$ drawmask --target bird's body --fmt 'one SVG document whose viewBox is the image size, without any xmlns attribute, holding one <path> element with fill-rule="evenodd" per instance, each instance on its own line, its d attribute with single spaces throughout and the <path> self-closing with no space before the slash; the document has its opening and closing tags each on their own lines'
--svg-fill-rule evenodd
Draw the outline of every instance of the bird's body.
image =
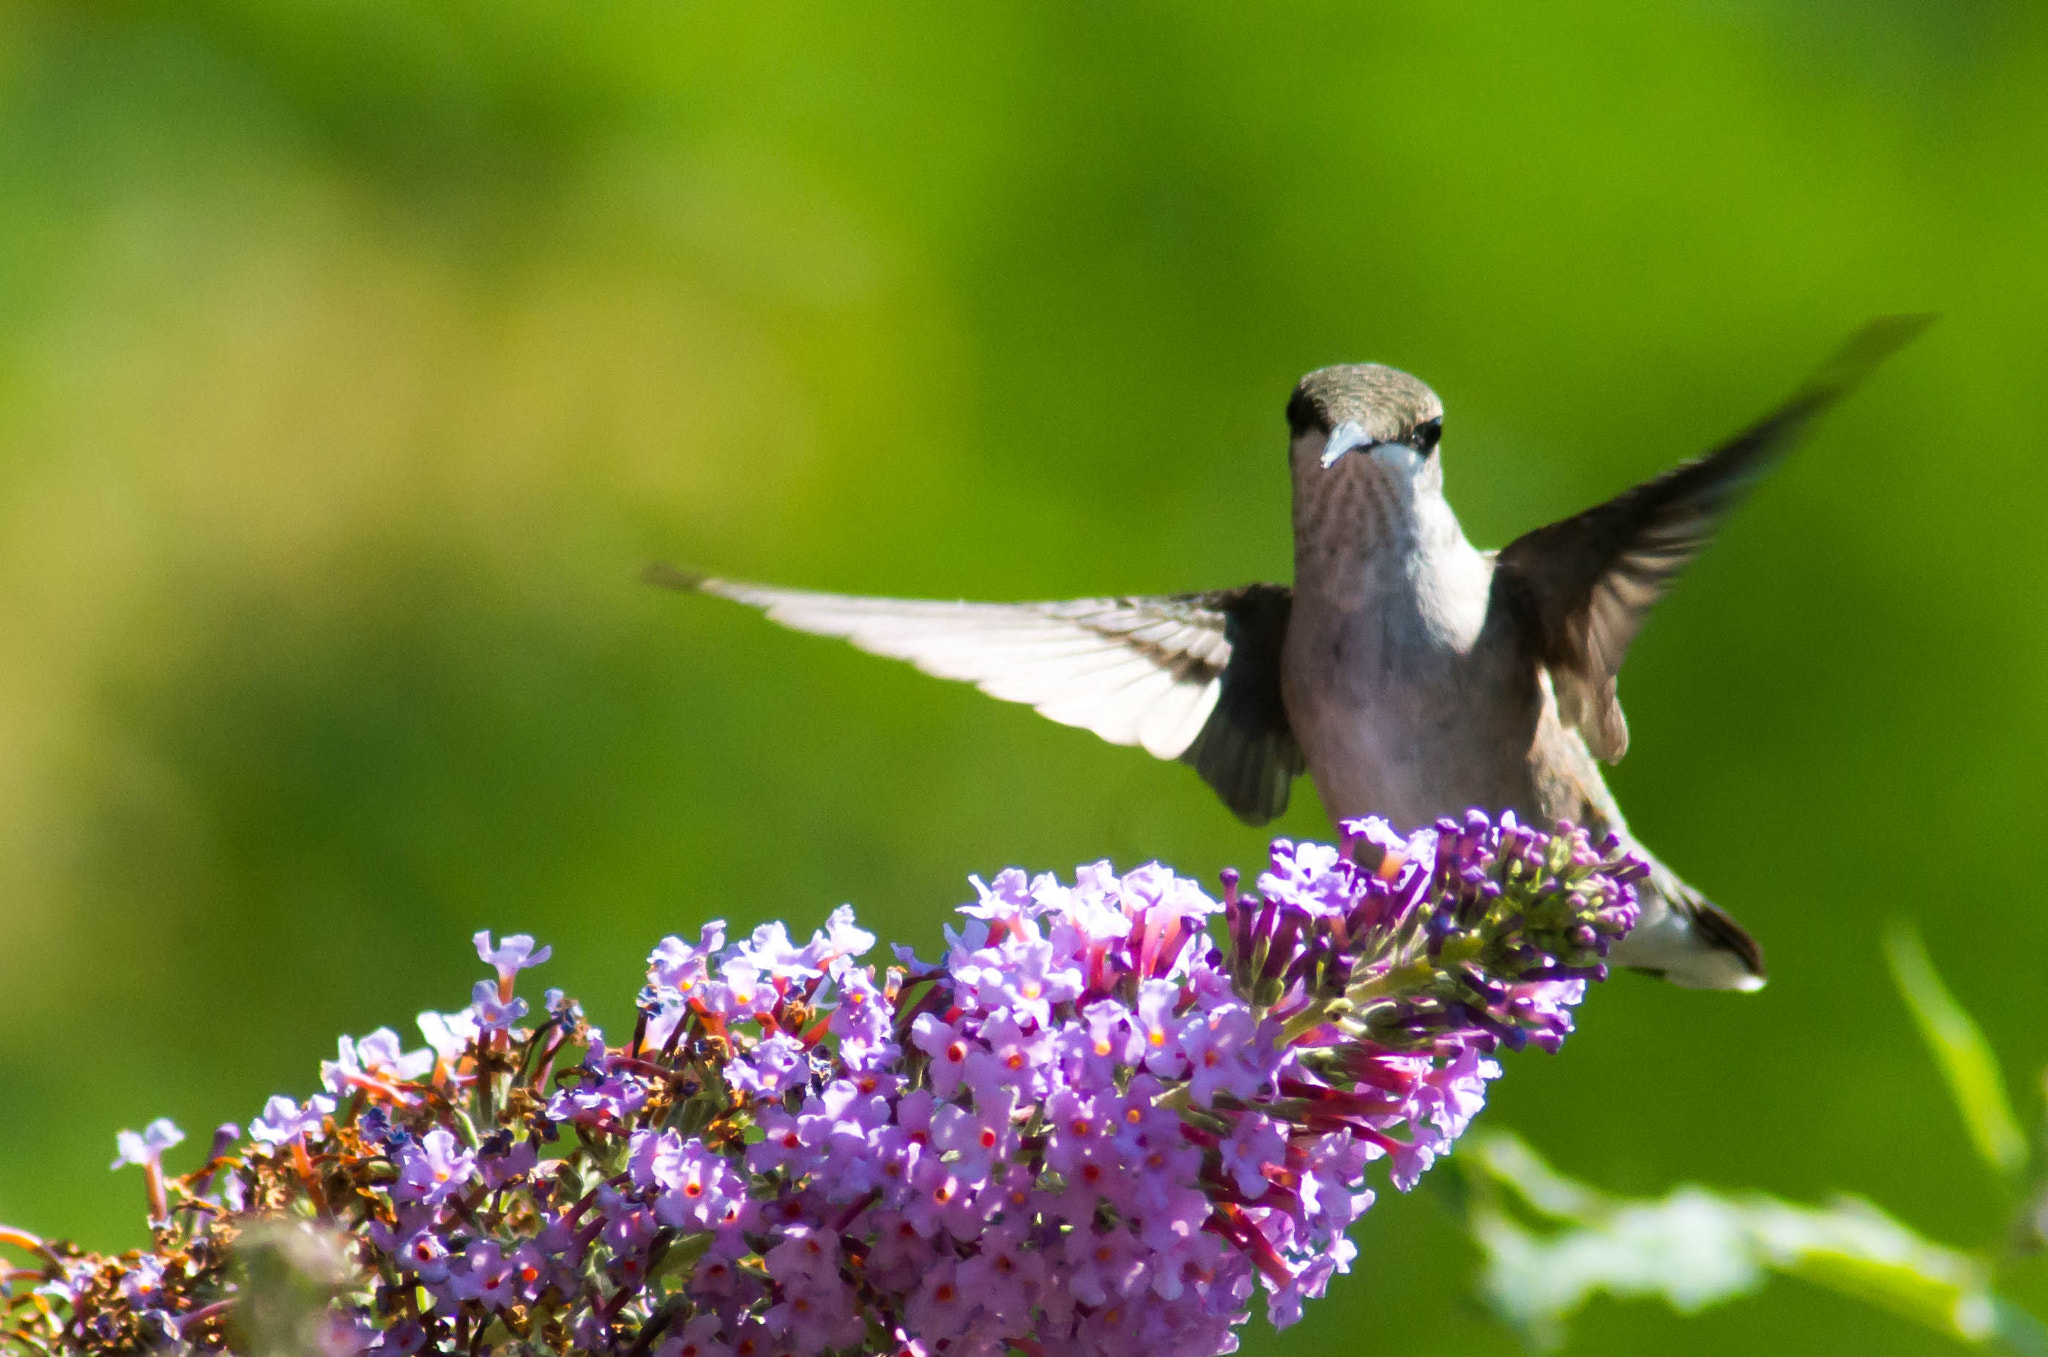
<svg viewBox="0 0 2048 1357">
<path fill-rule="evenodd" d="M 1498 631 L 1487 630 L 1492 561 L 1470 545 L 1442 496 L 1395 506 L 1383 501 L 1411 497 L 1366 463 L 1323 469 L 1319 445 L 1296 455 L 1294 598 L 1281 659 L 1281 693 L 1297 744 L 1314 752 L 1308 767 L 1325 807 L 1334 818 L 1379 814 L 1403 826 L 1430 822 L 1452 805 L 1533 808 L 1527 771 L 1518 755 L 1529 749 L 1539 707 L 1533 673 L 1516 672 Z M 1340 474 L 1355 483 L 1330 490 L 1313 482 Z"/>
<path fill-rule="evenodd" d="M 1512 810 L 1540 825 L 1569 821 L 1635 844 L 1582 736 L 1562 721 L 1549 673 L 1496 582 L 1497 557 L 1470 544 L 1441 490 L 1441 465 L 1394 439 L 1391 452 L 1324 462 L 1331 436 L 1318 419 L 1302 416 L 1290 447 L 1294 486 L 1295 579 L 1291 615 L 1281 655 L 1281 693 L 1291 731 L 1310 756 L 1308 769 L 1327 813 L 1340 820 L 1377 814 L 1407 828 L 1473 807 Z M 1739 943 L 1734 952 L 1695 948 L 1688 936 L 1705 901 L 1653 858 L 1638 929 L 1621 954 L 1637 964 L 1712 988 L 1747 988 L 1761 982 L 1761 952 L 1727 920 Z M 1418 389 L 1415 422 L 1433 419 L 1434 395 Z M 1684 900 L 1683 917 L 1667 905 Z"/>
<path fill-rule="evenodd" d="M 1475 807 L 1614 833 L 1640 852 L 1597 768 L 1624 753 L 1628 737 L 1614 689 L 1619 666 L 1644 615 L 1744 488 L 1785 451 L 1808 420 L 1925 323 L 1901 316 L 1870 325 L 1785 406 L 1715 452 L 1489 554 L 1469 544 L 1442 490 L 1441 403 L 1414 377 L 1373 364 L 1326 368 L 1305 377 L 1289 402 L 1295 582 L 1164 598 L 1111 598 L 1042 604 L 940 603 L 816 594 L 656 570 L 655 579 L 751 603 L 789 626 L 836 636 L 1035 707 L 1053 718 L 1194 766 L 1240 817 L 1259 824 L 1283 809 L 1292 777 L 1307 770 L 1333 819 L 1379 815 L 1406 829 Z M 1763 984 L 1762 951 L 1732 919 L 1652 858 L 1638 925 L 1616 949 L 1615 960 L 1695 988 L 1751 989 Z"/>
<path fill-rule="evenodd" d="M 1470 591 L 1429 605 L 1414 593 L 1367 595 L 1348 607 L 1297 595 L 1281 660 L 1282 694 L 1290 726 L 1304 747 L 1315 750 L 1308 767 L 1324 806 L 1335 819 L 1379 814 L 1403 826 L 1430 822 L 1452 805 L 1519 809 L 1524 815 L 1580 820 L 1584 809 L 1544 782 L 1542 773 L 1570 743 L 1539 673 L 1521 663 L 1514 637 L 1501 627 L 1487 627 L 1485 611 L 1490 563 L 1479 557 L 1475 581 L 1409 580 L 1414 587 Z"/>
</svg>

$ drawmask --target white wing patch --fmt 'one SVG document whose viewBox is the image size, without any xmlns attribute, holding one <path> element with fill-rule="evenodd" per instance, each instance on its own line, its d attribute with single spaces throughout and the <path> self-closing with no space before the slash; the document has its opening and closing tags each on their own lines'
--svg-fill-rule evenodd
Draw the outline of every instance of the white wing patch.
<svg viewBox="0 0 2048 1357">
<path fill-rule="evenodd" d="M 1231 654 L 1224 612 L 1181 600 L 1099 599 L 1052 603 L 1001 604 L 887 599 L 816 593 L 707 578 L 695 582 L 697 589 L 762 609 L 773 620 L 797 630 L 839 637 L 873 653 L 909 661 L 928 675 L 968 681 L 996 698 L 1028 704 L 1055 721 L 1091 731 L 1111 743 L 1139 746 L 1162 760 L 1178 758 L 1198 737 L 1218 701 L 1222 674 Z"/>
</svg>

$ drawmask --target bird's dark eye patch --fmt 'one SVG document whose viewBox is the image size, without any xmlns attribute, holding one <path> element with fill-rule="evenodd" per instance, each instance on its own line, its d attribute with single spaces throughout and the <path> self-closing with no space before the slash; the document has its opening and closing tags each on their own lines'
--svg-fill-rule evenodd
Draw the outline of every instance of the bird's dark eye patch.
<svg viewBox="0 0 2048 1357">
<path fill-rule="evenodd" d="M 1288 404 L 1286 415 L 1292 437 L 1298 438 L 1313 429 L 1326 434 L 1330 431 L 1330 425 L 1321 408 L 1304 387 L 1297 387 L 1293 393 Z"/>
<path fill-rule="evenodd" d="M 1442 418 L 1439 416 L 1417 425 L 1410 437 L 1409 444 L 1425 457 L 1429 456 L 1436 448 L 1440 440 L 1442 429 Z"/>
</svg>

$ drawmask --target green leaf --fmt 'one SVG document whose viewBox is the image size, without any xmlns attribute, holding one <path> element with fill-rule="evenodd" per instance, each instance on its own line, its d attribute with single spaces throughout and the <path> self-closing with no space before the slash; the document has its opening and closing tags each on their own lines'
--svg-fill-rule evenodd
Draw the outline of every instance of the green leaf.
<svg viewBox="0 0 2048 1357">
<path fill-rule="evenodd" d="M 1905 921 L 1894 921 L 1884 932 L 1884 946 L 1893 977 L 1923 1039 L 1942 1072 L 1978 1155 L 1997 1172 L 2016 1176 L 2026 1165 L 2029 1150 L 2008 1098 L 2001 1070 L 1979 1027 L 1954 998 L 1935 969 L 1917 930 Z"/>
<path fill-rule="evenodd" d="M 1754 1292 L 1774 1273 L 1792 1275 L 1881 1308 L 1955 1339 L 2030 1355 L 2048 1353 L 2048 1333 L 2037 1319 L 1992 1291 L 1983 1260 L 1925 1239 L 1867 1202 L 1847 1197 L 1818 1208 L 1794 1204 L 1760 1193 L 1727 1194 L 1687 1184 L 1656 1200 L 1615 1198 L 1563 1176 L 1512 1133 L 1478 1134 L 1454 1159 L 1472 1185 L 1470 1227 L 1487 1258 L 1481 1287 L 1492 1308 L 1542 1348 L 1562 1345 L 1566 1322 L 1593 1294 L 1661 1299 L 1684 1315 Z"/>
</svg>

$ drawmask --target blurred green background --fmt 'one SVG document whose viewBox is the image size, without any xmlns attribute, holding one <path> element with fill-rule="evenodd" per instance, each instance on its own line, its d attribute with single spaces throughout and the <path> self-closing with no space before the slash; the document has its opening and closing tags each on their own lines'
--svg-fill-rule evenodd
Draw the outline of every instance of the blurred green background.
<svg viewBox="0 0 2048 1357">
<path fill-rule="evenodd" d="M 969 871 L 1161 857 L 1192 873 L 1260 861 L 1265 835 L 1234 822 L 1189 772 L 845 648 L 634 582 L 651 557 L 813 588 L 1004 599 L 1204 588 L 1288 576 L 1282 401 L 1302 370 L 1370 357 L 1421 372 L 1446 398 L 1448 487 L 1475 542 L 1493 546 L 1701 449 L 1769 406 L 1866 316 L 1925 307 L 1946 318 L 1838 412 L 1736 520 L 1641 637 L 1623 685 L 1635 744 L 1612 779 L 1642 836 L 1766 940 L 1776 979 L 1758 997 L 1701 996 L 1626 977 L 1597 993 L 1563 1054 L 1517 1056 L 1487 1115 L 1589 1181 L 1635 1193 L 1689 1179 L 1809 1198 L 1854 1189 L 1951 1243 L 1994 1244 L 2007 1222 L 1883 971 L 1879 923 L 1910 916 L 2037 1117 L 2048 1026 L 2039 848 L 2048 800 L 2048 547 L 2048 17 L 2038 5 L 1774 0 L 1394 7 L 1068 3 L 900 6 L 268 1 L 4 4 L 0 28 L 0 1218 L 105 1248 L 141 1242 L 141 1180 L 107 1173 L 114 1131 L 168 1113 L 192 1134 L 312 1085 L 334 1038 L 465 1001 L 475 928 L 533 931 L 557 947 L 543 976 L 622 1025 L 649 945 L 712 914 L 811 925 L 844 899 L 885 935 L 929 945 Z M 1289 1354 L 1517 1350 L 1468 1299 L 1474 1252 L 1423 1192 L 1372 1213 L 1359 1265 L 1284 1343 Z M 1601 1301 L 1576 1326 L 1575 1352 L 1924 1351 L 1937 1339 L 1818 1291 L 1787 1284 L 1699 1319 Z M 1306 781 L 1280 833 L 1327 832 Z M 1260 1320 L 1247 1350 L 1282 1350 Z"/>
</svg>

